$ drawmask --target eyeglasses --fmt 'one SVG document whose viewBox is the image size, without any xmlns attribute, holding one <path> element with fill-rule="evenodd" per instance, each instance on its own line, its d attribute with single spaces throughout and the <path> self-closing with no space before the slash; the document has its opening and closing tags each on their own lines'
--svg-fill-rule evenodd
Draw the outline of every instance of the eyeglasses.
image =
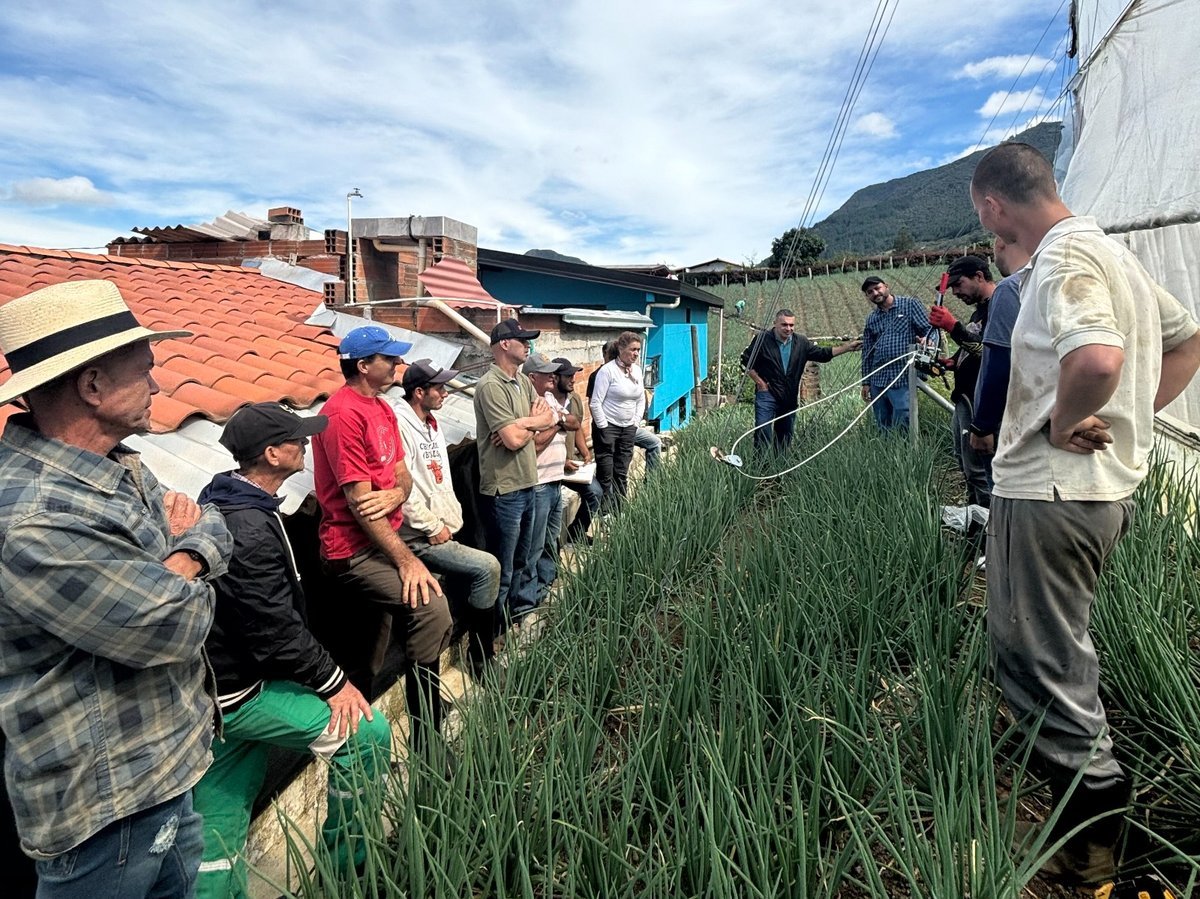
<svg viewBox="0 0 1200 899">
<path fill-rule="evenodd" d="M 307 447 L 310 443 L 310 439 L 307 437 L 303 437 L 282 441 L 287 444 L 295 444 L 301 447 Z"/>
</svg>

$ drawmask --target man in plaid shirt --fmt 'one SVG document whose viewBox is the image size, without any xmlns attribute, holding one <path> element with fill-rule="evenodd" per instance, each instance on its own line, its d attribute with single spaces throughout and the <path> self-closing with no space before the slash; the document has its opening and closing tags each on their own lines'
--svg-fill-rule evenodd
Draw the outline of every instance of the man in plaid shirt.
<svg viewBox="0 0 1200 899">
<path fill-rule="evenodd" d="M 907 380 L 903 373 L 908 363 L 908 359 L 898 359 L 908 353 L 912 344 L 925 339 L 931 329 L 923 304 L 915 298 L 893 295 L 885 281 L 877 276 L 870 276 L 862 283 L 862 291 L 874 308 L 866 322 L 862 339 L 862 400 L 867 401 L 875 400 L 873 410 L 877 425 L 885 432 L 895 428 L 907 430 L 910 418 L 910 403 Z"/>
<path fill-rule="evenodd" d="M 232 540 L 219 512 L 164 489 L 121 440 L 149 428 L 154 341 L 189 332 L 153 332 L 139 326 L 114 285 L 103 281 L 77 281 L 45 288 L 0 306 L 0 348 L 13 375 L 0 387 L 0 405 L 22 396 L 29 411 L 10 417 L 0 441 L 0 720 L 6 740 L 5 775 L 23 850 L 37 861 L 39 897 L 190 896 L 202 850 L 201 820 L 191 807 L 191 790 L 209 764 L 214 722 L 212 688 L 202 647 L 212 621 L 214 598 L 206 579 L 224 574 Z"/>
</svg>

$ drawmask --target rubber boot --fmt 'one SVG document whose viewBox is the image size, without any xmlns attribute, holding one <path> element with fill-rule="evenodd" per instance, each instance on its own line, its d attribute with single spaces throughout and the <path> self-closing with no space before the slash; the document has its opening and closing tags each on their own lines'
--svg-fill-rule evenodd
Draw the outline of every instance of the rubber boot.
<svg viewBox="0 0 1200 899">
<path fill-rule="evenodd" d="M 1051 857 L 1041 871 L 1043 875 L 1068 883 L 1079 884 L 1095 884 L 1112 880 L 1117 874 L 1116 849 L 1124 827 L 1124 813 L 1131 795 L 1131 784 L 1123 779 L 1112 786 L 1100 789 L 1090 789 L 1080 782 L 1068 798 L 1070 780 L 1051 780 L 1051 790 L 1057 807 L 1061 807 L 1058 819 L 1051 831 L 1048 842 L 1055 842 L 1084 822 L 1104 813 L 1112 813 L 1086 826 L 1072 837 Z"/>
</svg>

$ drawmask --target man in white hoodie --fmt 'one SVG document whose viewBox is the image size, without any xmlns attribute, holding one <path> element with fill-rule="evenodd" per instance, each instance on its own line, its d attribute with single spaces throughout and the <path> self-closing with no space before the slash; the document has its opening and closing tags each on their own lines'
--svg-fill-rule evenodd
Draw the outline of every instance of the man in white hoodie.
<svg viewBox="0 0 1200 899">
<path fill-rule="evenodd" d="M 447 579 L 450 597 L 466 594 L 466 607 L 457 611 L 464 617 L 469 639 L 468 657 L 471 673 L 478 681 L 491 666 L 494 655 L 495 623 L 494 607 L 499 590 L 500 564 L 490 553 L 465 546 L 452 538 L 463 525 L 462 508 L 453 491 L 446 438 L 433 413 L 441 409 L 448 392 L 446 384 L 460 373 L 453 369 L 436 369 L 428 358 L 409 365 L 402 380 L 406 404 L 396 408 L 405 460 L 412 478 L 412 490 L 403 505 L 403 520 L 397 532 L 416 557 L 431 571 Z"/>
</svg>

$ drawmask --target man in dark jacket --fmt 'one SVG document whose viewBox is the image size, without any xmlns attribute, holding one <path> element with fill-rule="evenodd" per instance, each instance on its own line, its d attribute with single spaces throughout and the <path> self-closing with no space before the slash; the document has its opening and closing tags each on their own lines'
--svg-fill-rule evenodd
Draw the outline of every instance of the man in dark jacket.
<svg viewBox="0 0 1200 899">
<path fill-rule="evenodd" d="M 987 322 L 991 297 L 996 287 L 988 262 L 980 257 L 968 255 L 954 261 L 948 268 L 948 287 L 959 300 L 972 308 L 971 318 L 965 323 L 958 321 L 946 307 L 941 305 L 931 307 L 929 317 L 931 325 L 948 332 L 959 348 L 946 364 L 955 374 L 951 397 L 955 409 L 951 419 L 953 447 L 967 486 L 968 502 L 986 508 L 990 507 L 992 481 L 990 456 L 978 452 L 970 445 L 969 432 L 973 417 L 973 403 L 983 350 L 983 332 Z"/>
<path fill-rule="evenodd" d="M 755 421 L 754 444 L 756 449 L 764 449 L 772 443 L 770 423 L 773 419 L 774 444 L 777 450 L 784 450 L 792 440 L 801 377 L 807 362 L 829 362 L 833 357 L 861 348 L 861 340 L 851 340 L 833 348 L 817 346 L 806 337 L 795 333 L 795 315 L 791 309 L 781 309 L 775 315 L 773 327 L 760 333 L 742 353 L 741 362 L 755 385 Z"/>
<path fill-rule="evenodd" d="M 217 596 L 214 622 L 206 647 L 216 677 L 224 734 L 213 746 L 214 762 L 195 789 L 195 805 L 204 818 L 204 852 L 197 888 L 198 897 L 224 897 L 245 891 L 244 850 L 253 802 L 263 782 L 270 746 L 279 746 L 320 756 L 330 763 L 327 816 L 321 836 L 337 867 L 349 874 L 365 857 L 362 822 L 354 816 L 373 806 L 369 782 L 387 770 L 391 738 L 389 722 L 371 706 L 307 628 L 300 574 L 278 510 L 283 500 L 276 493 L 289 476 L 303 470 L 307 438 L 326 428 L 326 416 L 301 417 L 277 404 L 263 403 L 241 408 L 227 423 L 220 441 L 238 461 L 238 470 L 218 475 L 201 494 L 201 501 L 219 507 L 235 540 L 228 572 L 214 582 Z"/>
</svg>

